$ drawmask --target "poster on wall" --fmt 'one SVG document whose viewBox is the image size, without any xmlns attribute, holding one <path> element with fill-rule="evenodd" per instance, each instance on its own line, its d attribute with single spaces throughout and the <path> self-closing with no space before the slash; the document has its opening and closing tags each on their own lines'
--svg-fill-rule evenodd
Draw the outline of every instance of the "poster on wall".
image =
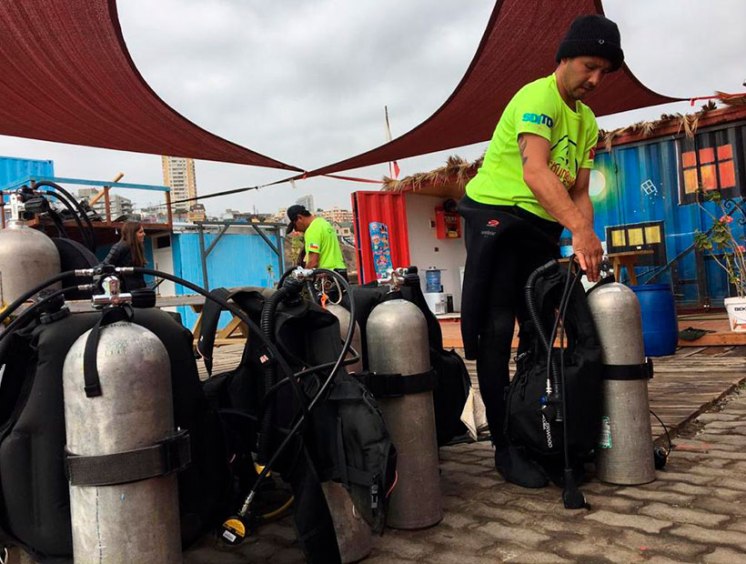
<svg viewBox="0 0 746 564">
<path fill-rule="evenodd" d="M 387 224 L 380 222 L 369 222 L 369 233 L 375 273 L 378 280 L 384 278 L 389 270 L 393 268 L 392 262 L 388 229 Z"/>
</svg>

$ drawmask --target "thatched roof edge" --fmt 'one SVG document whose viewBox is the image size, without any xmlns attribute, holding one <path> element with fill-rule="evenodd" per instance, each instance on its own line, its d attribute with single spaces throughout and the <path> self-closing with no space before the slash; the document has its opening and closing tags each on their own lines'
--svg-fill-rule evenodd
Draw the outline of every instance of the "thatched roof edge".
<svg viewBox="0 0 746 564">
<path fill-rule="evenodd" d="M 443 166 L 428 172 L 418 173 L 399 179 L 384 177 L 382 190 L 395 192 L 418 191 L 425 189 L 433 189 L 455 187 L 463 190 L 467 182 L 475 175 L 482 163 L 483 156 L 474 161 L 470 162 L 456 155 L 450 155 Z"/>
</svg>

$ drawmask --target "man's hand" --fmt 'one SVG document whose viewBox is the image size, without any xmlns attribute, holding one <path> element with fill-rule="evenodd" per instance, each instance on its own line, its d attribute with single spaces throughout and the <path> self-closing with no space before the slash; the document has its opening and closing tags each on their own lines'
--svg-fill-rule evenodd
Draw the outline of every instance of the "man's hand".
<svg viewBox="0 0 746 564">
<path fill-rule="evenodd" d="M 597 282 L 599 278 L 600 265 L 603 257 L 603 249 L 599 240 L 592 228 L 575 231 L 572 235 L 572 246 L 578 262 L 582 270 L 584 270 L 589 281 L 593 283 Z"/>
</svg>

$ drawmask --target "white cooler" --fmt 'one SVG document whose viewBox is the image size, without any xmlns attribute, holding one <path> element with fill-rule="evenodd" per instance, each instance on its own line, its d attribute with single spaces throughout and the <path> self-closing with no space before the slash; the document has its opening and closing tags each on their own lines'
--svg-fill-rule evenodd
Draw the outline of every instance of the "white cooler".
<svg viewBox="0 0 746 564">
<path fill-rule="evenodd" d="M 425 300 L 429 308 L 434 314 L 439 315 L 445 314 L 447 311 L 447 293 L 424 293 Z"/>
</svg>

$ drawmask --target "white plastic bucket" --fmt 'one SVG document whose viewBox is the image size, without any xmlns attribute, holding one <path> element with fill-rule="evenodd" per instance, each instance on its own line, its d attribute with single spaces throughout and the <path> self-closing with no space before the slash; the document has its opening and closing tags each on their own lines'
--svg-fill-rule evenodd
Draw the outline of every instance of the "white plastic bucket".
<svg viewBox="0 0 746 564">
<path fill-rule="evenodd" d="M 746 297 L 731 297 L 729 298 L 725 298 L 724 303 L 728 316 L 730 329 L 734 332 L 746 332 Z"/>
</svg>

